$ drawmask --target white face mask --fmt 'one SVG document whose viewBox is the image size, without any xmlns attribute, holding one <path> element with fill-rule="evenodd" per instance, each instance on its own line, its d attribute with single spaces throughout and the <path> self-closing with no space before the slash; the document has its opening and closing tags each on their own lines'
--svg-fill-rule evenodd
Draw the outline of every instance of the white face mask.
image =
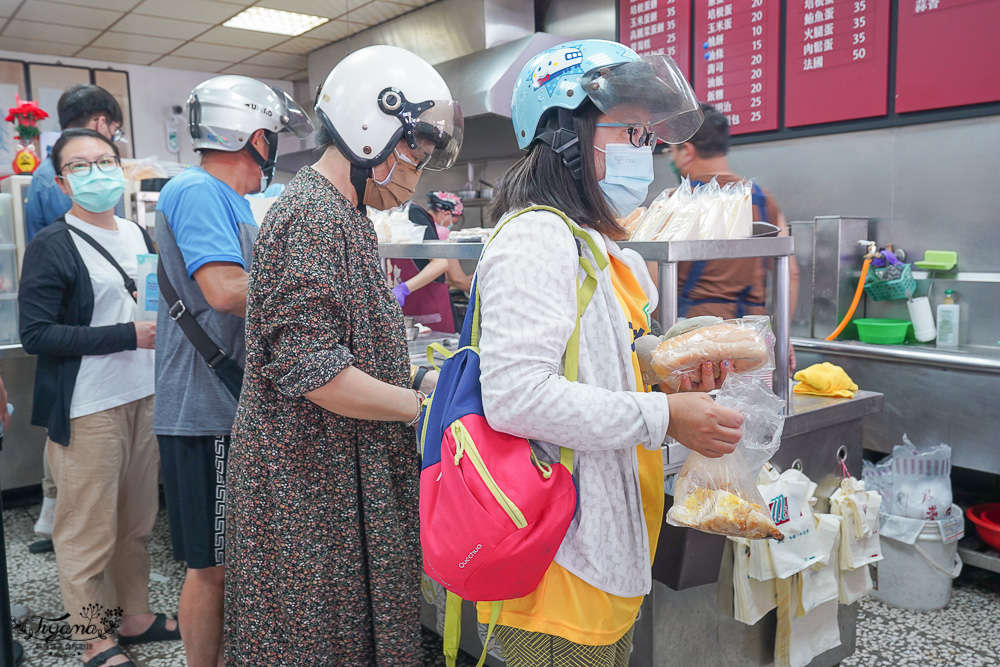
<svg viewBox="0 0 1000 667">
<path fill-rule="evenodd" d="M 609 143 L 604 150 L 595 146 L 595 149 L 605 154 L 606 175 L 598 184 L 606 200 L 614 212 L 620 217 L 625 217 L 637 208 L 646 198 L 649 186 L 653 180 L 652 146 L 635 147 L 628 143 Z"/>
</svg>

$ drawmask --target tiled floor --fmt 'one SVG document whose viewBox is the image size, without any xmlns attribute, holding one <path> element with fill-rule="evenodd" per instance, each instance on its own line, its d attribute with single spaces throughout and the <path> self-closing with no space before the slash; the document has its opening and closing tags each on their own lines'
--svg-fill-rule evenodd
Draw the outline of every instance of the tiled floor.
<svg viewBox="0 0 1000 667">
<path fill-rule="evenodd" d="M 870 599 L 863 601 L 859 619 L 857 652 L 841 664 L 845 667 L 993 667 L 1000 664 L 1000 575 L 967 567 L 956 583 L 951 604 L 942 611 L 919 613 L 890 608 Z M 27 545 L 36 539 L 31 529 L 40 506 L 8 509 L 3 516 L 12 602 L 26 604 L 36 613 L 49 616 L 61 613 L 61 609 L 54 554 L 35 555 L 28 552 Z M 174 613 L 184 572 L 182 565 L 171 558 L 165 513 L 161 511 L 150 546 L 152 558 L 151 604 L 154 610 Z M 183 667 L 185 663 L 180 642 L 164 642 L 132 648 L 129 653 L 139 667 Z M 76 656 L 63 650 L 50 654 L 38 640 L 21 641 L 26 650 L 25 667 L 77 667 L 81 664 Z M 426 665 L 445 665 L 440 653 L 440 639 L 428 632 L 425 637 Z M 463 655 L 458 664 L 464 667 L 472 666 L 476 662 Z"/>
</svg>

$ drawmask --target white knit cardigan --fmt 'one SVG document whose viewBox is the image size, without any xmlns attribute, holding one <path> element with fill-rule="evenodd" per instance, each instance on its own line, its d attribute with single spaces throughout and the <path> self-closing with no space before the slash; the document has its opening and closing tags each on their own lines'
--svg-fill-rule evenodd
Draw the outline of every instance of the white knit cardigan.
<svg viewBox="0 0 1000 667">
<path fill-rule="evenodd" d="M 577 511 L 554 561 L 597 588 L 620 597 L 637 597 L 651 590 L 650 547 L 641 504 L 636 445 L 658 450 L 666 435 L 669 416 L 666 394 L 637 392 L 631 357 L 632 343 L 628 322 L 613 290 L 609 268 L 598 272 L 598 286 L 581 321 L 578 383 L 571 382 L 563 376 L 563 356 L 576 320 L 577 287 L 585 275 L 579 264 L 579 252 L 594 261 L 587 244 L 578 244 L 563 220 L 548 211 L 527 212 L 508 223 L 488 245 L 477 269 L 482 318 L 480 343 L 481 377 L 485 415 L 492 428 L 532 440 L 541 459 L 558 462 L 558 445 L 575 449 L 575 474 L 579 492 Z M 643 260 L 633 251 L 624 250 L 595 230 L 585 228 L 602 250 L 629 264 L 655 309 L 658 297 Z"/>
</svg>

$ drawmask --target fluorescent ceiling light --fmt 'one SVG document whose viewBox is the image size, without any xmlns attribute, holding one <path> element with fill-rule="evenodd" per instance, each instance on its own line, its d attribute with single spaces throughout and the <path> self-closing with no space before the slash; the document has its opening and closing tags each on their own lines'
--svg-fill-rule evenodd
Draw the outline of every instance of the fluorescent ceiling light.
<svg viewBox="0 0 1000 667">
<path fill-rule="evenodd" d="M 315 16 L 254 6 L 245 10 L 231 19 L 223 23 L 223 26 L 233 28 L 293 36 L 297 36 L 329 21 L 329 18 Z"/>
</svg>

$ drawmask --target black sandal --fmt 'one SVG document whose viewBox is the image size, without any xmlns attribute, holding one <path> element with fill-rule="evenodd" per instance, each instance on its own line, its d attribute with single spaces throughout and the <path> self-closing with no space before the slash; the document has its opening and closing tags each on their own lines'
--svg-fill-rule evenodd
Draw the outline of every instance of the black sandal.
<svg viewBox="0 0 1000 667">
<path fill-rule="evenodd" d="M 120 645 L 125 646 L 164 641 L 181 640 L 179 626 L 173 630 L 168 630 L 166 626 L 167 618 L 165 614 L 160 613 L 155 615 L 155 619 L 149 628 L 139 635 L 127 636 L 119 634 L 118 641 Z"/>
<path fill-rule="evenodd" d="M 107 660 L 118 655 L 127 655 L 118 645 L 113 647 L 95 656 L 88 661 L 83 663 L 83 667 L 99 667 L 104 664 Z M 138 667 L 135 663 L 129 660 L 126 662 L 113 667 Z"/>
</svg>

